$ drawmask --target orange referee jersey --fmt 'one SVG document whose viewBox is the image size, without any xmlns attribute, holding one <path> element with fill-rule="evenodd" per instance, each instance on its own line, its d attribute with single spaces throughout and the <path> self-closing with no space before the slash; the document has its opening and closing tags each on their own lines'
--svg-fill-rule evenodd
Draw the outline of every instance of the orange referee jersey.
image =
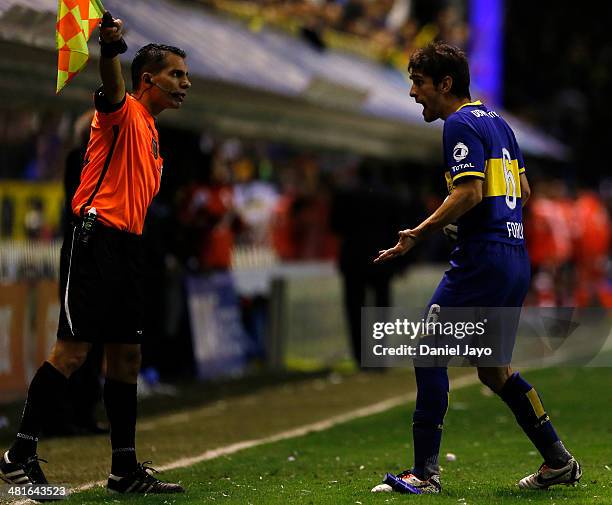
<svg viewBox="0 0 612 505">
<path fill-rule="evenodd" d="M 92 206 L 96 208 L 98 218 L 103 224 L 124 231 L 141 235 L 148 207 L 159 190 L 163 161 L 159 153 L 159 139 L 153 116 L 132 96 L 127 93 L 123 102 L 113 107 L 107 103 L 102 90 L 98 90 L 94 97 L 96 112 L 92 121 L 90 138 L 79 185 L 72 201 L 72 210 L 77 215 L 84 215 Z"/>
</svg>

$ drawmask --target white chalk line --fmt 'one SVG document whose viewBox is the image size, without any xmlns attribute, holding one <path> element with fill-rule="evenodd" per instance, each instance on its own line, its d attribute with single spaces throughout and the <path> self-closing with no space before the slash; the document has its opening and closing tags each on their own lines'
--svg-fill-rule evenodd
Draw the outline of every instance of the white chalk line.
<svg viewBox="0 0 612 505">
<path fill-rule="evenodd" d="M 238 442 L 206 451 L 198 455 L 179 459 L 159 467 L 159 471 L 164 471 L 188 467 L 206 461 L 233 454 L 243 450 L 288 439 L 301 437 L 309 433 L 321 432 L 341 424 L 372 415 L 377 414 L 416 400 L 416 390 L 410 393 L 397 396 L 341 414 L 323 420 L 287 430 L 265 437 Z M 451 380 L 451 391 L 479 383 L 476 373 L 464 376 Z M 97 486 L 106 486 L 106 480 L 87 482 L 71 489 L 69 494 L 73 494 L 88 490 Z M 16 505 L 25 505 L 33 502 L 31 500 L 21 500 L 13 503 Z"/>
</svg>

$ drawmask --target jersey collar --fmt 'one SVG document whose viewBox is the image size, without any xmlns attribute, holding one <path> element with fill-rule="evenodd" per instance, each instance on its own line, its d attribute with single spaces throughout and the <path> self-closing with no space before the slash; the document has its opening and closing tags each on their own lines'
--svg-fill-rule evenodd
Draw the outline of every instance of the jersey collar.
<svg viewBox="0 0 612 505">
<path fill-rule="evenodd" d="M 463 107 L 470 106 L 478 106 L 483 105 L 481 101 L 480 100 L 476 100 L 476 101 L 466 103 L 460 106 L 455 112 L 456 112 L 463 108 Z"/>
<path fill-rule="evenodd" d="M 130 93 L 129 95 L 141 110 L 144 112 L 147 119 L 148 120 L 153 123 L 156 124 L 156 117 L 152 115 L 150 111 L 132 94 Z"/>
</svg>

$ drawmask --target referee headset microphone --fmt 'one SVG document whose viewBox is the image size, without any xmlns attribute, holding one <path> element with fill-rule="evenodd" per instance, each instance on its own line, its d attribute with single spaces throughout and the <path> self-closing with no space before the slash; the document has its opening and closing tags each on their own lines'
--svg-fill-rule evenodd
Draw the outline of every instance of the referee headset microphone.
<svg viewBox="0 0 612 505">
<path fill-rule="evenodd" d="M 169 90 L 154 82 L 150 76 L 145 76 L 144 81 L 148 84 L 155 86 L 164 92 L 173 97 L 178 94 Z"/>
</svg>

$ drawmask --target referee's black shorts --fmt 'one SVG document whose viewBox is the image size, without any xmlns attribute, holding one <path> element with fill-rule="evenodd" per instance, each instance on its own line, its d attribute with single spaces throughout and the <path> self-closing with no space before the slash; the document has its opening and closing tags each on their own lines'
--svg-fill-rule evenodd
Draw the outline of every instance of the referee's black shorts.
<svg viewBox="0 0 612 505">
<path fill-rule="evenodd" d="M 60 280 L 61 310 L 57 338 L 63 340 L 88 342 L 140 344 L 142 340 L 144 323 L 143 262 L 143 253 L 141 236 L 104 226 L 98 220 L 86 246 L 79 239 L 80 223 L 76 218 L 64 240 L 61 251 Z"/>
</svg>

